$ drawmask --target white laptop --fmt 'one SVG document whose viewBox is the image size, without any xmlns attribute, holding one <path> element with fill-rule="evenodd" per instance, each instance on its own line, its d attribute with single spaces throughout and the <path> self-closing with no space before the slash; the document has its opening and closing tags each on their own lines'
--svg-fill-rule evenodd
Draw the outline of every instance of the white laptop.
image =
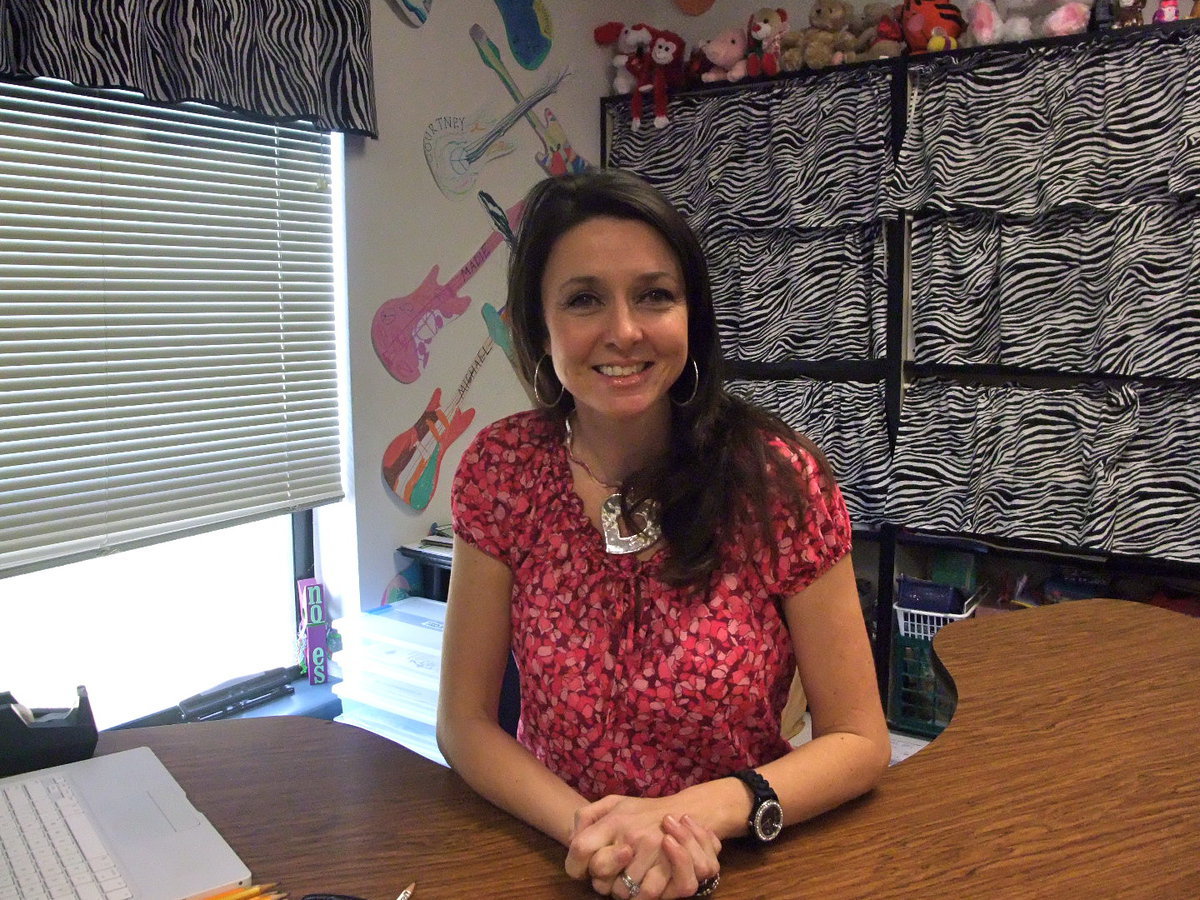
<svg viewBox="0 0 1200 900">
<path fill-rule="evenodd" d="M 67 900 L 194 900 L 250 884 L 250 871 L 210 823 L 190 802 L 180 786 L 149 748 L 143 747 L 0 779 L 0 900 Z"/>
</svg>

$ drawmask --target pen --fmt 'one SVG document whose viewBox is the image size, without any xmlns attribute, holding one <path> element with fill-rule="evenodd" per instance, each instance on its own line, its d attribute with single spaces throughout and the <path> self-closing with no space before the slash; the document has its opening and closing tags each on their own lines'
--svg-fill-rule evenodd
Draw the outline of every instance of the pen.
<svg viewBox="0 0 1200 900">
<path fill-rule="evenodd" d="M 398 896 L 395 900 L 412 900 L 414 893 L 416 884 L 413 882 L 408 885 Z"/>
</svg>

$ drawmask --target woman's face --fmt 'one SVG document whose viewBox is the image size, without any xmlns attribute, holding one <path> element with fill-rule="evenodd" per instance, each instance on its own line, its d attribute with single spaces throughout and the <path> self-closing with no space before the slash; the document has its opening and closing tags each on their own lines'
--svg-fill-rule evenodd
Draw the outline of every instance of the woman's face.
<svg viewBox="0 0 1200 900">
<path fill-rule="evenodd" d="M 545 350 L 551 356 L 557 377 L 571 394 L 581 415 L 593 413 L 616 420 L 629 420 L 669 404 L 667 391 L 684 370 L 688 355 L 688 312 L 684 277 L 679 260 L 659 232 L 644 222 L 605 216 L 589 219 L 567 231 L 555 241 L 541 278 L 542 308 L 548 335 Z"/>
</svg>

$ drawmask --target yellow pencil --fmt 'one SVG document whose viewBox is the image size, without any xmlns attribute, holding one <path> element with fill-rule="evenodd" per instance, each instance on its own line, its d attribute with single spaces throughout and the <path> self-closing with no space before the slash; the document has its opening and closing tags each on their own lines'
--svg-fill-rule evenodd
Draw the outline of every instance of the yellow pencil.
<svg viewBox="0 0 1200 900">
<path fill-rule="evenodd" d="M 268 893 L 277 886 L 277 883 L 269 883 L 261 885 L 254 885 L 236 888 L 207 898 L 207 900 L 248 900 L 248 898 L 257 897 L 261 894 Z"/>
</svg>

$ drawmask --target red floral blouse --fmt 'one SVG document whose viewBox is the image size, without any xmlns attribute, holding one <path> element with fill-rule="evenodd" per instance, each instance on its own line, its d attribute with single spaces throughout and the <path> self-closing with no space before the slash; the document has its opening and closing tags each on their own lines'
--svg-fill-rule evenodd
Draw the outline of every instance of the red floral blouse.
<svg viewBox="0 0 1200 900">
<path fill-rule="evenodd" d="M 451 493 L 455 534 L 508 566 L 514 578 L 511 608 L 512 646 L 520 674 L 521 708 L 518 739 L 545 765 L 590 800 L 607 795 L 660 796 L 778 758 L 790 749 L 779 729 L 796 661 L 781 604 L 841 560 L 851 546 L 851 528 L 839 489 L 818 474 L 813 458 L 776 446 L 808 475 L 809 510 L 802 523 L 780 503 L 772 521 L 778 552 L 777 564 L 755 534 L 724 547 L 726 563 L 711 592 L 669 586 L 658 578 L 668 547 L 644 562 L 633 555 L 610 555 L 574 490 L 561 425 L 538 412 L 524 412 L 496 422 L 477 435 L 460 463 Z"/>
</svg>

